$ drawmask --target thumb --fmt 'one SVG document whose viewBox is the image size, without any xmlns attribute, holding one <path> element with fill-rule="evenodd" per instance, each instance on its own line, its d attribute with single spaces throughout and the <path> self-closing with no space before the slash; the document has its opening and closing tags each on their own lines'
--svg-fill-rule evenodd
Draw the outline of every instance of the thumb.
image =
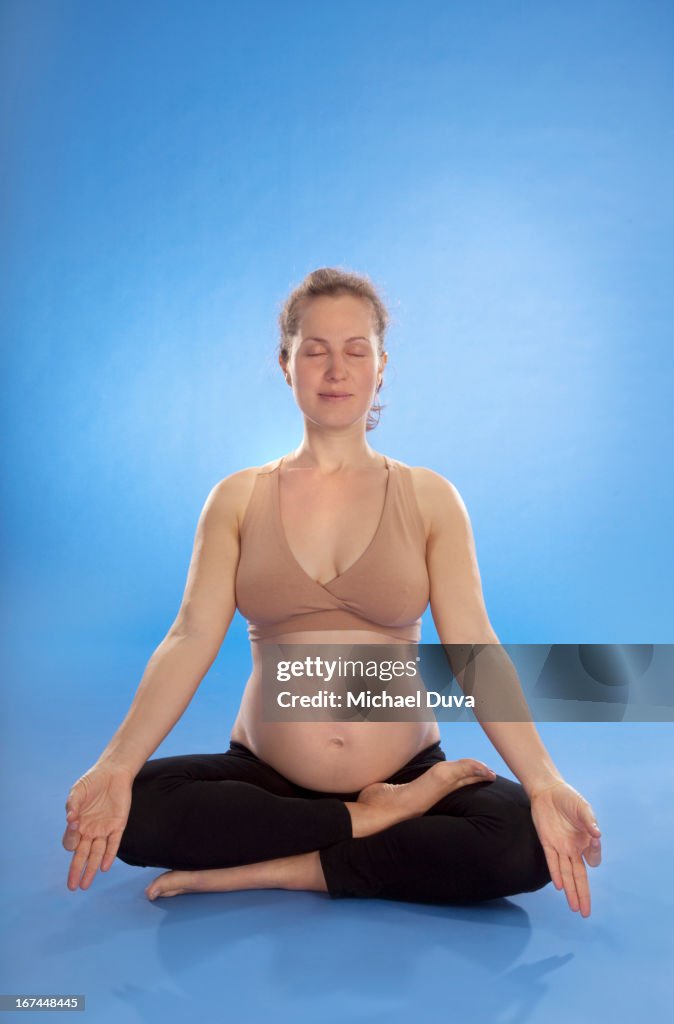
<svg viewBox="0 0 674 1024">
<path fill-rule="evenodd" d="M 592 836 L 597 838 L 601 836 L 601 831 L 595 819 L 594 813 L 588 803 L 583 807 L 582 816 L 583 823 L 587 830 Z"/>
<path fill-rule="evenodd" d="M 74 786 L 66 801 L 65 807 L 66 809 L 66 817 L 70 819 L 74 818 L 79 811 L 82 797 L 81 790 L 77 790 Z"/>
</svg>

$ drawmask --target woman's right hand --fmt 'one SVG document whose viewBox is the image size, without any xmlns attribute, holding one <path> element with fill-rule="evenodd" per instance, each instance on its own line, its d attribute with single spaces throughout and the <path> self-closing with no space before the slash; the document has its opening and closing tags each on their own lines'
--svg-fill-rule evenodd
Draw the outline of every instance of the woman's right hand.
<svg viewBox="0 0 674 1024">
<path fill-rule="evenodd" d="M 68 825 L 62 839 L 63 848 L 74 853 L 67 879 L 68 888 L 72 891 L 89 888 L 98 869 L 107 871 L 114 861 L 129 815 L 131 805 L 133 778 L 130 772 L 114 766 L 97 764 L 84 773 L 75 783 L 71 789 L 65 804 Z"/>
</svg>

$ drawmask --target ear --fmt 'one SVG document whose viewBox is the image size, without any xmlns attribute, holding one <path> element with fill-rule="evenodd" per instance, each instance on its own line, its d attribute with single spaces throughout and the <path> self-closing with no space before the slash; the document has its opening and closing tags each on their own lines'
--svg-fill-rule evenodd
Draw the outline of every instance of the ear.
<svg viewBox="0 0 674 1024">
<path fill-rule="evenodd" d="M 290 385 L 291 383 L 287 363 L 279 353 L 278 362 L 286 381 Z"/>
</svg>

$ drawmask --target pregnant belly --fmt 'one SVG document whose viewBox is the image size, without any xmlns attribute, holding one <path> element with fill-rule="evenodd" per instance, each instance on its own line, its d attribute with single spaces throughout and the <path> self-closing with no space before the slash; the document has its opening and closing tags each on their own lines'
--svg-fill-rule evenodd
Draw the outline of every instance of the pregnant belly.
<svg viewBox="0 0 674 1024">
<path fill-rule="evenodd" d="M 326 792 L 353 793 L 374 782 L 385 780 L 426 747 L 441 738 L 436 721 L 361 721 L 336 720 L 324 721 L 264 721 L 262 692 L 263 642 L 252 642 L 253 671 L 246 685 L 238 715 L 230 737 L 244 745 L 292 782 L 310 789 Z M 398 641 L 384 634 L 371 631 L 328 630 L 282 634 L 272 639 L 271 644 L 320 645 L 323 657 L 357 656 L 356 646 L 366 644 L 400 644 L 401 657 L 412 657 L 410 642 Z"/>
<path fill-rule="evenodd" d="M 232 733 L 232 739 L 242 742 L 259 757 L 292 782 L 310 789 L 326 792 L 355 793 L 374 782 L 385 780 L 419 752 L 440 738 L 436 722 L 371 722 L 349 723 L 315 722 L 266 723 L 240 716 Z"/>
</svg>

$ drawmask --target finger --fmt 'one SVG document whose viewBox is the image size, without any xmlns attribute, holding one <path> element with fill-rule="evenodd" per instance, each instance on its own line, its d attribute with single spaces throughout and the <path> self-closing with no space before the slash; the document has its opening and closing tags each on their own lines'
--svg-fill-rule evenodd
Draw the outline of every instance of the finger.
<svg viewBox="0 0 674 1024">
<path fill-rule="evenodd" d="M 69 827 L 67 827 L 63 835 L 62 842 L 62 846 L 69 852 L 76 850 L 80 840 L 80 834 L 78 830 L 73 830 Z"/>
<path fill-rule="evenodd" d="M 89 888 L 99 868 L 101 860 L 106 848 L 106 839 L 103 837 L 97 837 L 93 840 L 86 868 L 80 882 L 80 888 L 84 890 Z"/>
<path fill-rule="evenodd" d="M 571 862 L 575 883 L 576 891 L 578 895 L 580 912 L 584 918 L 589 917 L 591 910 L 591 903 L 590 892 L 586 869 L 582 858 L 578 856 L 571 857 Z"/>
<path fill-rule="evenodd" d="M 601 862 L 602 858 L 601 840 L 593 838 L 583 852 L 583 855 L 589 866 L 594 867 L 598 866 Z"/>
<path fill-rule="evenodd" d="M 80 836 L 80 841 L 72 860 L 68 875 L 67 884 L 69 889 L 74 892 L 78 887 L 80 878 L 88 858 L 92 840 L 86 837 Z"/>
<path fill-rule="evenodd" d="M 576 913 L 579 909 L 579 902 L 572 865 L 568 855 L 560 854 L 560 867 L 566 896 L 569 907 Z"/>
<path fill-rule="evenodd" d="M 557 890 L 561 890 L 563 886 L 563 882 L 559 862 L 559 858 L 556 850 L 552 847 L 545 845 L 543 847 L 547 862 L 548 868 L 553 884 Z"/>
<path fill-rule="evenodd" d="M 123 833 L 123 830 L 118 832 L 114 832 L 108 837 L 107 848 L 104 856 L 101 862 L 101 871 L 107 871 L 112 866 L 118 851 Z"/>
</svg>

